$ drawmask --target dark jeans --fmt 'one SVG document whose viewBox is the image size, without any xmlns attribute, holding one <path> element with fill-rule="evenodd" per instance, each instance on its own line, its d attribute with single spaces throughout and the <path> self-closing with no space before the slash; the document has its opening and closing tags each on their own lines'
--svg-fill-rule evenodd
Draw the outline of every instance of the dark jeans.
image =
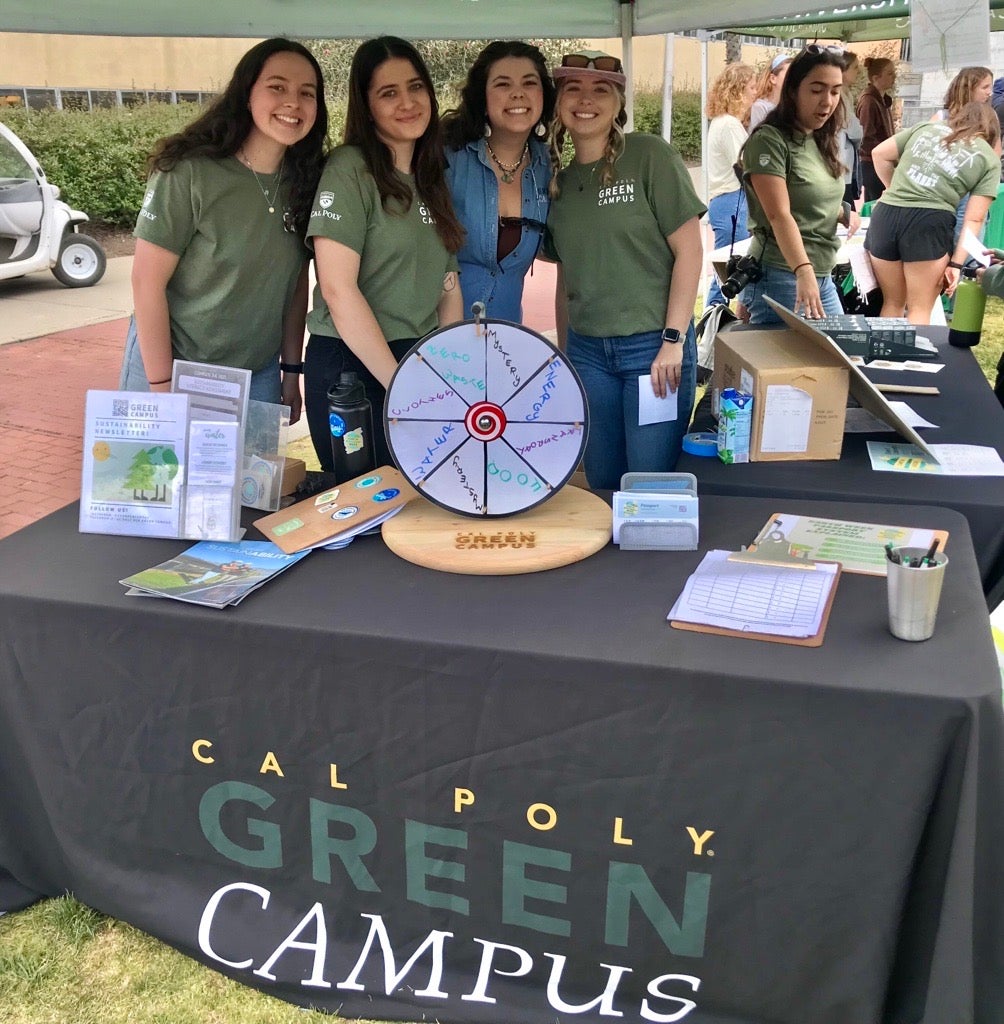
<svg viewBox="0 0 1004 1024">
<path fill-rule="evenodd" d="M 884 185 L 879 178 L 874 169 L 873 163 L 869 160 L 861 159 L 860 166 L 862 179 L 865 190 L 865 201 L 868 202 L 874 201 L 880 198 L 885 189 Z"/>
<path fill-rule="evenodd" d="M 367 397 L 372 407 L 374 453 L 377 466 L 394 464 L 389 452 L 384 429 L 384 403 L 386 391 L 360 360 L 342 340 L 327 336 L 310 335 L 306 349 L 304 383 L 304 405 L 312 442 L 322 469 L 330 473 L 334 469 L 328 413 L 328 390 L 337 383 L 342 372 L 354 371 L 363 383 Z M 389 346 L 398 363 L 408 353 L 417 339 L 403 339 L 390 342 Z"/>
</svg>

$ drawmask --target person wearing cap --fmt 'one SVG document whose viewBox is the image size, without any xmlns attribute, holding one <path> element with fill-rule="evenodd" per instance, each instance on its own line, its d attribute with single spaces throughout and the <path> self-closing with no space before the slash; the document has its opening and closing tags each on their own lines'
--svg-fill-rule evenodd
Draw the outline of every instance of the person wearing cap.
<svg viewBox="0 0 1004 1024">
<path fill-rule="evenodd" d="M 752 239 L 748 254 L 761 262 L 762 274 L 745 287 L 739 298 L 750 314 L 750 322 L 759 325 L 782 322 L 764 299 L 766 295 L 798 313 L 814 318 L 843 313 L 843 307 L 831 276 L 840 243 L 836 234 L 838 223 L 846 226 L 852 235 L 861 219 L 844 200 L 844 167 L 837 144 L 843 83 L 844 51 L 838 47 L 810 44 L 795 57 L 784 80 L 779 104 L 752 133 L 743 150 L 744 186 L 747 196 Z"/>
<path fill-rule="evenodd" d="M 558 94 L 551 152 L 555 171 L 545 249 L 558 264 L 556 307 L 559 343 L 585 386 L 591 424 L 583 463 L 590 487 L 616 490 L 626 471 L 671 471 L 675 466 L 692 409 L 696 383 L 696 343 L 692 319 L 702 267 L 702 241 L 699 220 L 705 211 L 678 151 L 655 134 L 625 133 L 625 78 L 619 59 L 595 50 L 566 55 L 554 73 Z M 655 398 L 668 403 L 664 421 L 640 425 L 639 403 L 643 386 Z M 572 138 L 574 157 L 567 167 L 559 170 L 565 136 Z"/>
<path fill-rule="evenodd" d="M 754 101 L 751 107 L 749 121 L 749 132 L 754 129 L 778 103 L 785 76 L 793 59 L 789 54 L 782 53 L 775 56 L 765 68 L 757 85 Z"/>
</svg>

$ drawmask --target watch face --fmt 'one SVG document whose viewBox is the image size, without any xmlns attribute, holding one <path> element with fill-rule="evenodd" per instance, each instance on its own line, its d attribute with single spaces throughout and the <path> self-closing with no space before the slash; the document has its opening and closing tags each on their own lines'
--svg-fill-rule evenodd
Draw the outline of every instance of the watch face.
<svg viewBox="0 0 1004 1024">
<path fill-rule="evenodd" d="M 678 343 L 682 340 L 682 334 L 676 329 L 667 328 L 662 331 L 661 337 L 663 342 Z"/>
</svg>

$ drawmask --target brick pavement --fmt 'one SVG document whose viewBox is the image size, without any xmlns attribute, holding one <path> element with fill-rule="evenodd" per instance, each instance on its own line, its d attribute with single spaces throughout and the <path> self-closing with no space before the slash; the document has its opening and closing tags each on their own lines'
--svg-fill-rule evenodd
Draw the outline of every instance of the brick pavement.
<svg viewBox="0 0 1004 1024">
<path fill-rule="evenodd" d="M 115 389 L 128 321 L 120 319 L 0 346 L 0 539 L 79 498 L 84 400 L 87 389 Z M 524 299 L 524 319 L 528 325 L 541 332 L 554 329 L 553 295 L 555 268 L 539 263 L 527 280 Z"/>
</svg>

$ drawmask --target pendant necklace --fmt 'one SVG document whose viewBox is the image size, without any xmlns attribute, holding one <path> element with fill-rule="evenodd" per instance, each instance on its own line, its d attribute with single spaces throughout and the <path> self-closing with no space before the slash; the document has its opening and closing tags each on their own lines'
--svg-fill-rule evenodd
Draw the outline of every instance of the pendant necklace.
<svg viewBox="0 0 1004 1024">
<path fill-rule="evenodd" d="M 275 214 L 275 202 L 278 197 L 278 192 L 281 181 L 284 164 L 284 155 L 281 161 L 275 185 L 275 198 L 270 199 L 269 192 L 263 185 L 257 173 L 243 151 L 244 150 L 237 151 L 240 159 L 251 172 L 266 202 L 270 214 Z"/>
<path fill-rule="evenodd" d="M 584 192 L 586 181 L 583 176 L 583 165 L 576 162 L 575 165 L 578 192 Z M 591 183 L 596 167 L 595 161 L 590 168 L 588 179 Z"/>
<path fill-rule="evenodd" d="M 514 176 L 516 172 L 522 164 L 528 153 L 529 143 L 526 142 L 518 160 L 511 164 L 507 164 L 500 160 L 494 151 L 489 141 L 486 140 L 486 147 L 492 159 L 502 173 L 500 176 L 503 183 L 509 184 L 514 180 Z"/>
</svg>

